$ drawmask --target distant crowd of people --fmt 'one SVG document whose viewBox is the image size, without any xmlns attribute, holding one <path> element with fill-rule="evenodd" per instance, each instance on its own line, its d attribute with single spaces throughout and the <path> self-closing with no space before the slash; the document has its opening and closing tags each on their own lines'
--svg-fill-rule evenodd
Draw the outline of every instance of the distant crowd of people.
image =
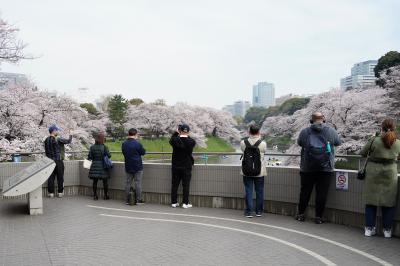
<svg viewBox="0 0 400 266">
<path fill-rule="evenodd" d="M 400 142 L 397 138 L 395 121 L 391 119 L 385 119 L 382 124 L 380 133 L 373 136 L 362 149 L 360 154 L 368 159 L 365 165 L 365 184 L 364 188 L 365 212 L 365 236 L 372 236 L 376 234 L 376 227 L 377 209 L 381 207 L 382 213 L 383 232 L 385 237 L 391 238 L 397 194 L 397 163 L 400 153 Z M 324 223 L 323 216 L 326 204 L 330 183 L 333 178 L 335 161 L 335 148 L 343 143 L 335 129 L 327 125 L 324 115 L 318 111 L 311 115 L 310 125 L 302 130 L 298 137 L 297 144 L 301 147 L 300 180 L 301 185 L 296 220 L 302 222 L 306 220 L 306 211 L 312 192 L 315 186 L 315 214 L 314 221 L 317 225 Z M 260 128 L 256 125 L 251 125 L 248 132 L 249 136 L 243 139 L 240 144 L 243 154 L 241 158 L 242 162 L 241 173 L 243 177 L 245 200 L 244 216 L 249 218 L 262 216 L 264 212 L 264 180 L 267 175 L 267 161 L 265 157 L 267 146 L 260 133 Z M 192 208 L 189 198 L 190 184 L 194 162 L 192 153 L 196 143 L 194 139 L 190 137 L 190 127 L 186 124 L 180 124 L 168 143 L 173 147 L 171 171 L 172 175 L 171 186 L 171 206 L 175 208 L 180 206 L 177 193 L 179 187 L 182 182 L 183 193 L 182 208 Z M 143 166 L 142 157 L 147 152 L 139 140 L 138 131 L 133 128 L 128 131 L 128 136 L 121 147 L 125 162 L 126 182 L 125 189 L 126 205 L 143 204 L 142 191 Z M 110 168 L 112 168 L 111 155 L 105 143 L 105 133 L 98 133 L 95 137 L 95 144 L 90 147 L 87 159 L 90 161 L 89 177 L 93 182 L 93 199 L 98 201 L 97 183 L 101 179 L 103 183 L 104 199 L 108 201 L 108 180 L 110 176 Z M 56 166 L 48 181 L 48 197 L 55 197 L 54 188 L 54 181 L 57 176 L 58 192 L 57 197 L 63 197 L 64 167 L 64 145 L 72 142 L 72 135 L 67 139 L 58 136 L 61 129 L 55 125 L 49 127 L 49 134 L 44 143 L 47 157 L 55 161 Z M 256 195 L 255 205 L 253 208 L 253 189 Z M 132 188 L 133 181 L 135 189 Z"/>
</svg>

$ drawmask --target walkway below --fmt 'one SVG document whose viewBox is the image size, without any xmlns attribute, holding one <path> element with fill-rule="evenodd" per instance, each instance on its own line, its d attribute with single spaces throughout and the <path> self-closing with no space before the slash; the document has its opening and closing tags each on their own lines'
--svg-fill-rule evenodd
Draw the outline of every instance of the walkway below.
<svg viewBox="0 0 400 266">
<path fill-rule="evenodd" d="M 181 208 L 173 209 L 167 206 L 146 204 L 142 206 L 126 206 L 120 201 L 94 201 L 86 197 L 69 197 L 61 199 L 44 199 L 44 216 L 26 216 L 26 202 L 18 200 L 0 200 L 0 265 L 230 265 L 400 265 L 400 239 L 385 239 L 379 236 L 370 238 L 363 237 L 363 230 L 332 224 L 316 225 L 310 222 L 300 223 L 289 217 L 267 214 L 260 218 L 244 218 L 241 211 L 222 209 L 196 208 L 186 210 Z"/>
</svg>

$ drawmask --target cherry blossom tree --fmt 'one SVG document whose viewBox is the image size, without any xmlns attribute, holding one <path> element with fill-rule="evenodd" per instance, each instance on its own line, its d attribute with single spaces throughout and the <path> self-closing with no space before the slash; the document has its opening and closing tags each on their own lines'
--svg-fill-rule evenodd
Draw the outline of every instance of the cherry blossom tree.
<svg viewBox="0 0 400 266">
<path fill-rule="evenodd" d="M 229 113 L 228 113 L 211 108 L 192 106 L 183 103 L 179 103 L 173 106 L 154 104 L 148 104 L 144 103 L 137 106 L 130 106 L 128 112 L 128 121 L 125 125 L 126 128 L 135 127 L 150 135 L 155 135 L 156 137 L 168 135 L 175 131 L 179 124 L 186 123 L 191 127 L 191 135 L 197 142 L 201 146 L 206 146 L 205 140 L 207 135 L 214 135 L 222 138 L 228 141 L 236 141 L 240 140 L 240 132 L 235 128 L 236 122 Z"/>
<path fill-rule="evenodd" d="M 392 102 L 392 107 L 395 111 L 396 118 L 397 117 L 399 117 L 400 113 L 400 64 L 399 66 L 395 66 L 385 70 L 380 73 L 380 75 L 381 79 L 385 81 L 384 82 L 383 88 L 387 89 L 390 97 L 395 100 L 393 101 Z"/>
<path fill-rule="evenodd" d="M 191 130 L 191 136 L 196 140 L 199 145 L 204 146 L 205 144 L 205 137 L 201 129 L 194 123 L 190 123 L 193 119 L 194 114 L 185 108 L 177 106 L 172 107 L 170 106 L 154 104 L 148 104 L 144 103 L 137 106 L 131 105 L 128 110 L 128 121 L 125 125 L 126 129 L 134 127 L 149 135 L 157 137 L 168 135 L 175 131 L 180 123 L 189 123 Z"/>
<path fill-rule="evenodd" d="M 0 18 L 0 64 L 3 62 L 14 63 L 18 63 L 21 59 L 32 58 L 26 55 L 22 52 L 27 45 L 17 38 L 17 34 L 19 30 L 17 27 L 8 23 L 4 20 Z"/>
<path fill-rule="evenodd" d="M 262 128 L 262 133 L 266 135 L 275 136 L 290 136 L 295 143 L 300 132 L 304 128 L 308 126 L 311 114 L 316 111 L 322 112 L 325 116 L 327 123 L 336 129 L 344 142 L 337 150 L 338 153 L 357 152 L 365 143 L 369 137 L 379 130 L 380 123 L 385 117 L 394 115 L 394 109 L 391 107 L 394 99 L 389 96 L 388 90 L 377 87 L 371 87 L 373 88 L 344 91 L 336 89 L 314 96 L 305 108 L 297 111 L 291 116 L 280 116 L 268 117 L 264 122 Z M 298 153 L 301 149 L 295 144 L 289 148 L 288 152 Z"/>
<path fill-rule="evenodd" d="M 48 134 L 48 126 L 52 124 L 58 124 L 63 130 L 63 134 L 67 135 L 70 131 L 74 131 L 75 139 L 71 145 L 68 145 L 67 149 L 80 150 L 84 149 L 84 146 L 91 142 L 91 135 L 89 131 L 81 126 L 88 118 L 87 111 L 81 108 L 76 102 L 65 96 L 60 96 L 53 93 L 38 90 L 31 87 L 14 87 L 0 91 L 0 150 L 4 150 L 8 152 L 17 152 L 21 151 L 32 152 L 36 152 L 43 151 L 43 140 Z"/>
<path fill-rule="evenodd" d="M 196 120 L 199 126 L 206 134 L 210 135 L 217 136 L 230 142 L 239 142 L 241 138 L 239 130 L 236 128 L 237 122 L 230 113 L 223 111 L 217 110 L 213 108 L 207 107 L 193 107 L 196 115 Z"/>
</svg>

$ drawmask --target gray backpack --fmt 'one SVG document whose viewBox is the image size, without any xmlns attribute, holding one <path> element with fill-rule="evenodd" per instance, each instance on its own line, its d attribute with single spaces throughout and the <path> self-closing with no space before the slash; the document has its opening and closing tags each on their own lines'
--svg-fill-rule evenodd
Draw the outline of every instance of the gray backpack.
<svg viewBox="0 0 400 266">
<path fill-rule="evenodd" d="M 320 171 L 331 167 L 330 154 L 327 150 L 328 141 L 323 134 L 323 131 L 319 132 L 308 128 L 308 135 L 306 145 L 304 148 L 305 161 L 308 167 L 306 168 L 310 171 Z"/>
</svg>

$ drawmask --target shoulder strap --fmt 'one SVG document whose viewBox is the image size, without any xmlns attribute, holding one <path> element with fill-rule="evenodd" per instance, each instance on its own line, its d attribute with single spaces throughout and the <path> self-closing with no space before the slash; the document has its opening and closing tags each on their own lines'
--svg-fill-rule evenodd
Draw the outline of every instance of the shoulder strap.
<svg viewBox="0 0 400 266">
<path fill-rule="evenodd" d="M 370 145 L 368 151 L 366 158 L 366 159 L 362 168 L 363 171 L 365 171 L 367 166 L 370 159 L 369 156 L 370 158 L 371 149 L 374 142 L 376 138 L 376 135 L 372 140 Z"/>
<path fill-rule="evenodd" d="M 246 139 L 245 137 L 244 141 L 245 145 L 247 146 L 245 147 L 257 148 L 258 148 L 258 147 L 261 143 L 261 142 L 264 140 L 260 139 L 256 142 L 255 141 L 254 145 L 251 145 L 247 137 Z"/>
<path fill-rule="evenodd" d="M 247 137 L 246 139 L 245 137 L 244 142 L 247 148 L 248 147 L 252 147 L 252 146 L 249 141 Z"/>
<path fill-rule="evenodd" d="M 372 150 L 371 151 L 372 147 L 372 146 L 376 138 L 376 136 L 374 137 L 373 138 L 369 147 L 367 155 L 367 159 L 370 155 Z"/>
<path fill-rule="evenodd" d="M 253 146 L 253 147 L 257 147 L 261 144 L 262 140 L 263 139 L 259 139 Z"/>
</svg>

